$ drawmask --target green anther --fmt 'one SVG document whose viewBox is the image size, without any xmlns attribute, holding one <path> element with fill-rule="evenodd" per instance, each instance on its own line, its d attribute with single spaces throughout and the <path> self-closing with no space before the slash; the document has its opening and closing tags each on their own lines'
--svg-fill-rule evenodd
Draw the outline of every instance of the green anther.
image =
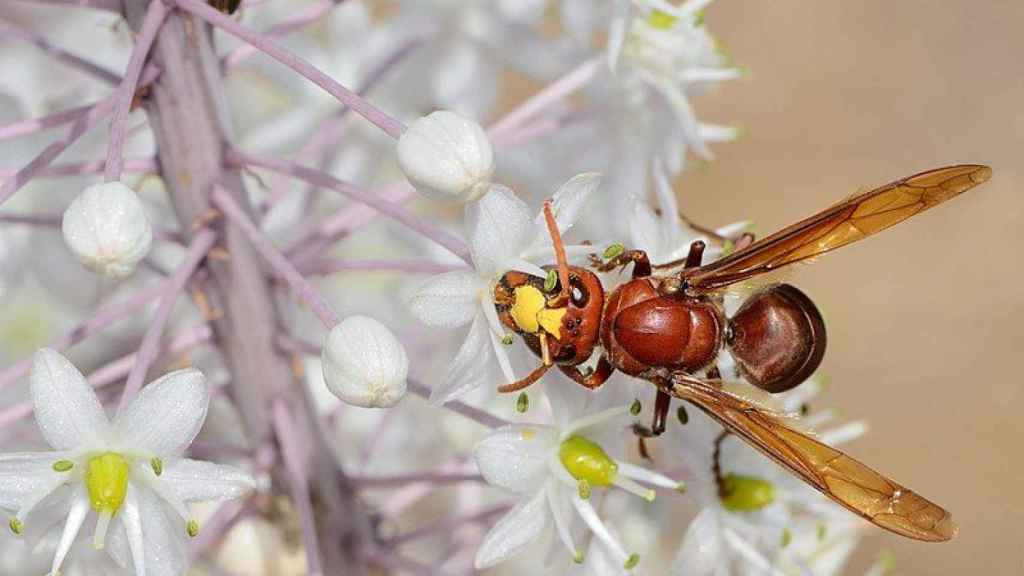
<svg viewBox="0 0 1024 576">
<path fill-rule="evenodd" d="M 665 29 L 669 29 L 674 25 L 678 18 L 661 10 L 654 10 L 648 17 L 648 22 L 653 28 L 665 30 Z"/>
<path fill-rule="evenodd" d="M 612 484 L 617 474 L 618 466 L 604 451 L 599 445 L 585 438 L 573 435 L 563 441 L 559 450 L 559 459 L 570 475 L 574 478 L 581 481 L 586 480 L 590 485 L 599 486 L 608 486 Z"/>
<path fill-rule="evenodd" d="M 550 292 L 554 291 L 558 281 L 558 274 L 556 270 L 549 270 L 545 279 L 543 287 L 545 292 Z"/>
<path fill-rule="evenodd" d="M 695 13 L 694 18 L 694 26 L 699 27 L 703 26 L 705 19 L 705 10 L 700 10 Z"/>
<path fill-rule="evenodd" d="M 163 464 L 161 459 L 153 457 L 150 461 L 150 465 L 153 471 L 156 476 L 161 476 L 163 471 Z"/>
<path fill-rule="evenodd" d="M 787 528 L 783 530 L 780 546 L 784 549 L 791 543 L 792 539 L 792 532 Z"/>
<path fill-rule="evenodd" d="M 624 568 L 628 570 L 633 568 L 637 566 L 640 560 L 640 557 L 638 553 L 632 553 L 629 557 L 624 564 Z"/>
<path fill-rule="evenodd" d="M 580 479 L 578 482 L 578 493 L 581 499 L 587 500 L 591 497 L 592 491 L 591 485 L 588 481 L 584 479 Z"/>
<path fill-rule="evenodd" d="M 723 255 L 728 255 L 734 251 L 735 247 L 735 243 L 730 239 L 726 239 L 723 244 Z"/>
<path fill-rule="evenodd" d="M 21 535 L 23 531 L 23 523 L 19 519 L 15 517 L 10 519 L 9 523 L 9 527 L 13 534 L 17 535 Z"/>
<path fill-rule="evenodd" d="M 517 412 L 522 413 L 528 412 L 529 404 L 529 398 L 526 392 L 521 392 L 517 399 L 516 404 L 516 408 Z"/>
<path fill-rule="evenodd" d="M 630 407 L 630 413 L 635 416 L 639 414 L 642 410 L 642 406 L 639 400 L 635 399 Z"/>
<path fill-rule="evenodd" d="M 687 485 L 685 481 L 680 481 L 675 488 L 678 493 L 685 493 L 687 490 Z"/>
<path fill-rule="evenodd" d="M 823 524 L 818 524 L 816 532 L 817 539 L 820 541 L 824 541 L 826 537 L 827 533 L 827 527 Z"/>
<path fill-rule="evenodd" d="M 129 468 L 127 460 L 119 454 L 108 452 L 92 458 L 88 461 L 85 482 L 93 509 L 101 513 L 115 514 L 119 510 L 126 496 Z"/>
<path fill-rule="evenodd" d="M 799 412 L 801 416 L 806 416 L 810 413 L 810 408 L 808 404 L 806 403 L 802 403 L 799 408 Z"/>
<path fill-rule="evenodd" d="M 74 463 L 69 460 L 59 460 L 52 465 L 52 469 L 57 472 L 61 472 L 61 473 L 70 471 L 74 467 Z"/>
<path fill-rule="evenodd" d="M 501 341 L 504 345 L 508 346 L 512 345 L 514 341 L 514 337 L 510 334 L 506 334 L 502 337 Z"/>
<path fill-rule="evenodd" d="M 683 405 L 680 405 L 677 410 L 677 418 L 682 425 L 686 425 L 688 422 L 688 415 L 687 411 Z"/>
<path fill-rule="evenodd" d="M 728 474 L 722 480 L 722 489 L 721 500 L 723 505 L 726 509 L 734 512 L 759 510 L 772 503 L 775 497 L 774 486 L 770 483 L 760 478 L 733 474 Z"/>
<path fill-rule="evenodd" d="M 625 247 L 620 243 L 614 243 L 609 246 L 604 252 L 602 256 L 606 260 L 610 260 L 615 258 L 620 255 L 625 251 Z"/>
<path fill-rule="evenodd" d="M 200 529 L 199 524 L 196 520 L 192 519 L 187 522 L 186 529 L 187 533 L 189 537 L 194 538 L 199 534 Z"/>
<path fill-rule="evenodd" d="M 895 554 L 890 550 L 884 549 L 879 552 L 877 562 L 878 566 L 881 568 L 882 574 L 886 575 L 893 574 L 896 569 L 896 561 Z"/>
<path fill-rule="evenodd" d="M 578 564 L 582 564 L 584 561 L 584 554 L 581 552 L 577 551 L 574 556 L 573 559 L 574 563 Z"/>
</svg>

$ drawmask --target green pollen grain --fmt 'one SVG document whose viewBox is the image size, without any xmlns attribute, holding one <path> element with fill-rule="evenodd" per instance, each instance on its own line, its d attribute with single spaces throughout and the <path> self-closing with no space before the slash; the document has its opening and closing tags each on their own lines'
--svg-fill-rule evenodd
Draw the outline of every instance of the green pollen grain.
<svg viewBox="0 0 1024 576">
<path fill-rule="evenodd" d="M 200 529 L 199 524 L 195 519 L 189 520 L 186 526 L 186 530 L 189 537 L 194 538 L 198 536 Z"/>
<path fill-rule="evenodd" d="M 57 472 L 67 472 L 73 469 L 74 465 L 73 461 L 67 460 L 59 460 L 52 465 L 52 469 Z"/>
<path fill-rule="evenodd" d="M 686 425 L 689 419 L 688 417 L 688 413 L 684 406 L 681 404 L 677 410 L 677 418 L 682 425 Z"/>
<path fill-rule="evenodd" d="M 510 334 L 506 334 L 502 337 L 501 341 L 503 345 L 509 346 L 513 344 L 514 340 L 513 336 Z"/>
<path fill-rule="evenodd" d="M 555 288 L 557 284 L 558 278 L 558 274 L 556 270 L 549 270 L 545 279 L 544 286 L 544 292 L 552 292 Z"/>
<path fill-rule="evenodd" d="M 637 566 L 640 560 L 640 557 L 638 553 L 632 553 L 624 564 L 624 568 L 628 570 L 633 568 Z"/>
<path fill-rule="evenodd" d="M 163 471 L 163 464 L 161 459 L 157 458 L 152 458 L 150 461 L 150 465 L 153 471 L 156 476 L 161 476 Z"/>
<path fill-rule="evenodd" d="M 584 554 L 581 552 L 576 552 L 573 559 L 574 563 L 578 564 L 582 564 L 584 561 Z"/>
<path fill-rule="evenodd" d="M 526 392 L 521 392 L 517 399 L 516 404 L 516 411 L 520 413 L 524 413 L 528 411 L 529 405 L 529 398 Z"/>
<path fill-rule="evenodd" d="M 635 416 L 639 414 L 642 410 L 642 406 L 639 400 L 635 399 L 630 407 L 630 413 Z"/>
<path fill-rule="evenodd" d="M 602 255 L 605 260 L 609 260 L 613 259 L 622 254 L 625 250 L 625 246 L 619 243 L 614 243 L 607 248 Z"/>
<path fill-rule="evenodd" d="M 9 527 L 12 533 L 16 535 L 21 535 L 23 531 L 23 523 L 19 519 L 15 517 L 10 519 L 9 523 Z"/>
</svg>

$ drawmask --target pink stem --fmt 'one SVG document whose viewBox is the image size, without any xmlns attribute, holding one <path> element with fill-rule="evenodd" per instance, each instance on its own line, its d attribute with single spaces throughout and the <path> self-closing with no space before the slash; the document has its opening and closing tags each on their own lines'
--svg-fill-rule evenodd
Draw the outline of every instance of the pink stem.
<svg viewBox="0 0 1024 576">
<path fill-rule="evenodd" d="M 36 118 L 14 122 L 5 126 L 0 127 L 0 140 L 10 139 L 31 134 L 68 123 L 77 119 L 95 106 L 95 104 L 88 104 Z"/>
<path fill-rule="evenodd" d="M 420 482 L 426 483 L 436 486 L 446 484 L 453 484 L 471 482 L 483 482 L 484 480 L 481 474 L 477 472 L 465 473 L 447 473 L 429 472 L 427 473 L 383 476 L 368 476 L 350 475 L 351 481 L 360 488 L 367 489 L 384 489 L 397 487 Z"/>
<path fill-rule="evenodd" d="M 405 131 L 405 125 L 346 88 L 305 60 L 280 46 L 264 35 L 240 24 L 230 17 L 219 12 L 200 0 L 174 0 L 178 7 L 195 15 L 226 32 L 243 40 L 287 66 L 314 83 L 351 108 L 393 138 L 397 139 Z"/>
<path fill-rule="evenodd" d="M 377 260 L 373 259 L 361 260 L 349 260 L 322 258 L 303 261 L 297 264 L 298 271 L 306 275 L 327 275 L 340 272 L 359 271 L 384 272 L 401 272 L 419 274 L 436 274 L 460 270 L 470 270 L 467 266 L 458 264 L 454 265 L 438 263 L 424 260 L 404 259 Z"/>
<path fill-rule="evenodd" d="M 313 576 L 322 576 L 323 572 L 315 519 L 302 455 L 306 452 L 308 445 L 304 446 L 297 433 L 289 408 L 282 397 L 273 401 L 272 414 L 275 431 L 281 444 L 281 451 L 290 480 L 290 486 L 293 500 L 296 505 L 302 537 L 307 559 L 307 573 Z"/>
<path fill-rule="evenodd" d="M 129 298 L 109 304 L 97 310 L 93 316 L 79 324 L 58 338 L 49 343 L 48 347 L 58 351 L 62 351 L 83 340 L 87 337 L 126 317 L 156 298 L 161 294 L 162 284 L 153 284 L 137 292 Z M 0 373 L 0 390 L 16 381 L 27 373 L 32 365 L 32 357 L 29 356 L 3 369 Z"/>
<path fill-rule="evenodd" d="M 120 180 L 124 162 L 123 151 L 131 105 L 138 86 L 142 69 L 160 29 L 170 9 L 162 0 L 155 0 L 149 4 L 123 79 L 115 95 L 116 101 L 111 127 L 107 152 L 105 182 L 114 182 Z"/>
<path fill-rule="evenodd" d="M 53 164 L 34 173 L 32 178 L 75 176 L 98 174 L 104 172 L 106 160 L 93 160 L 84 162 Z M 154 158 L 129 158 L 124 161 L 123 171 L 131 173 L 154 172 L 158 166 Z M 18 170 L 10 169 L 0 169 L 0 178 L 5 178 L 17 174 Z"/>
<path fill-rule="evenodd" d="M 592 79 L 598 70 L 601 63 L 600 58 L 593 58 L 584 62 L 558 80 L 550 84 L 536 94 L 526 100 L 493 124 L 488 129 L 488 135 L 493 139 L 500 138 L 524 123 L 538 113 L 554 103 L 570 95 L 584 86 Z"/>
<path fill-rule="evenodd" d="M 29 0 L 32 2 L 43 4 L 49 4 L 65 6 L 69 6 L 84 7 L 121 13 L 123 9 L 122 0 Z"/>
<path fill-rule="evenodd" d="M 216 188 L 212 196 L 213 202 L 235 225 L 239 227 L 252 245 L 272 268 L 284 279 L 301 299 L 308 304 L 313 312 L 329 330 L 341 320 L 323 296 L 301 275 L 282 253 L 275 248 L 270 240 L 259 230 L 233 198 L 221 188 Z"/>
<path fill-rule="evenodd" d="M 216 234 L 211 230 L 203 230 L 194 237 L 184 259 L 172 276 L 165 281 L 161 293 L 159 305 L 145 333 L 130 373 L 118 407 L 120 414 L 140 390 L 148 370 L 158 355 L 162 333 L 177 300 L 195 271 L 216 241 Z"/>
<path fill-rule="evenodd" d="M 0 36 L 14 37 L 34 45 L 39 48 L 53 58 L 74 68 L 82 71 L 104 82 L 115 85 L 122 80 L 118 75 L 94 63 L 66 51 L 32 30 L 25 29 L 4 20 L 0 20 Z"/>
<path fill-rule="evenodd" d="M 321 0 L 318 4 L 312 5 L 292 17 L 274 25 L 262 33 L 271 38 L 281 37 L 315 22 L 345 0 Z M 246 44 L 237 47 L 221 59 L 221 65 L 225 68 L 237 65 L 258 51 L 252 44 Z"/>
<path fill-rule="evenodd" d="M 367 205 L 399 222 L 412 230 L 437 243 L 468 263 L 471 262 L 468 248 L 462 240 L 418 217 L 399 204 L 389 202 L 371 194 L 362 189 L 333 177 L 325 172 L 275 159 L 256 156 L 237 151 L 231 151 L 225 156 L 229 162 L 247 166 L 262 167 L 298 178 L 318 186 L 334 190 L 357 202 Z"/>
</svg>

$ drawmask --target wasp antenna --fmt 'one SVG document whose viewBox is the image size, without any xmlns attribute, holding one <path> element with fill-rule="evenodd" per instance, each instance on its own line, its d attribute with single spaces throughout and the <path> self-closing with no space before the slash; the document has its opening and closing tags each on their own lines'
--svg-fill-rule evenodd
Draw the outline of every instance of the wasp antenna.
<svg viewBox="0 0 1024 576">
<path fill-rule="evenodd" d="M 564 247 L 551 206 L 551 200 L 549 199 L 544 202 L 543 209 L 546 223 L 552 242 L 555 252 L 558 269 L 559 278 L 561 283 L 561 292 L 558 297 L 558 302 L 560 303 L 568 301 L 570 288 L 569 281 L 569 272 Z"/>
<path fill-rule="evenodd" d="M 554 364 L 541 364 L 528 375 L 518 381 L 502 385 L 497 388 L 499 393 L 509 393 L 519 391 L 528 387 L 540 379 Z"/>
</svg>

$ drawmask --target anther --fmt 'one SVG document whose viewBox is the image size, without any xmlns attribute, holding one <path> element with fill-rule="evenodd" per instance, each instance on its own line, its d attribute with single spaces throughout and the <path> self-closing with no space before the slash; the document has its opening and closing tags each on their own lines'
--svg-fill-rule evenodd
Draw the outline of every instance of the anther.
<svg viewBox="0 0 1024 576">
<path fill-rule="evenodd" d="M 522 413 L 528 412 L 529 404 L 529 398 L 527 392 L 521 392 L 517 399 L 516 404 L 516 408 L 517 412 Z"/>
</svg>

